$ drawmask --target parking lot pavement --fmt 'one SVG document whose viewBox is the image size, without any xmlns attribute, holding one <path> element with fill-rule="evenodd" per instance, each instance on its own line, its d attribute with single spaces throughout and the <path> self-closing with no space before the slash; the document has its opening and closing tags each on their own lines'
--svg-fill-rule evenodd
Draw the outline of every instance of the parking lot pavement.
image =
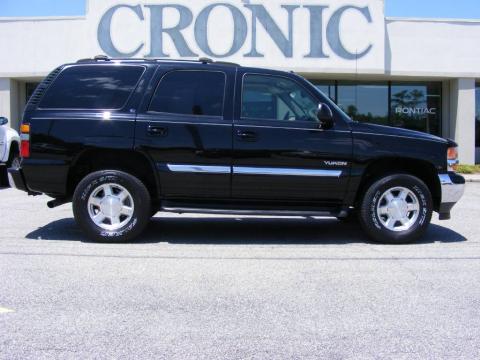
<svg viewBox="0 0 480 360">
<path fill-rule="evenodd" d="M 370 244 L 357 225 L 341 223 L 333 219 L 267 218 L 157 215 L 145 235 L 136 244 L 94 244 L 86 242 L 74 223 L 70 205 L 48 211 L 45 197 L 32 198 L 14 190 L 0 190 L 0 359 L 87 358 L 244 359 L 322 358 L 335 359 L 478 359 L 480 355 L 480 183 L 468 184 L 466 195 L 453 212 L 453 220 L 444 222 L 434 221 L 423 241 L 416 245 L 390 246 Z"/>
</svg>

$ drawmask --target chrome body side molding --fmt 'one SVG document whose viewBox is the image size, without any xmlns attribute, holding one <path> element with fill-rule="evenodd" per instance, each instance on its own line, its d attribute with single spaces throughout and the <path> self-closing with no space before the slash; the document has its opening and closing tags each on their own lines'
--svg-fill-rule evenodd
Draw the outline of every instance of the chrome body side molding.
<svg viewBox="0 0 480 360">
<path fill-rule="evenodd" d="M 167 168 L 172 172 L 189 173 L 196 173 L 219 174 L 231 174 L 231 166 L 222 166 L 200 165 L 187 165 L 171 164 L 167 164 Z"/>
<path fill-rule="evenodd" d="M 254 175 L 290 176 L 326 177 L 338 178 L 343 174 L 342 170 L 314 169 L 290 168 L 280 168 L 258 167 L 235 166 L 205 165 L 201 165 L 167 164 L 167 169 L 172 172 L 189 173 L 218 174 Z"/>
<path fill-rule="evenodd" d="M 246 167 L 241 166 L 237 167 L 233 167 L 233 173 L 243 175 L 262 175 L 285 176 L 302 176 L 325 177 L 332 177 L 339 178 L 343 172 L 340 170 L 310 169 L 290 168 L 277 168 L 255 167 Z"/>
</svg>

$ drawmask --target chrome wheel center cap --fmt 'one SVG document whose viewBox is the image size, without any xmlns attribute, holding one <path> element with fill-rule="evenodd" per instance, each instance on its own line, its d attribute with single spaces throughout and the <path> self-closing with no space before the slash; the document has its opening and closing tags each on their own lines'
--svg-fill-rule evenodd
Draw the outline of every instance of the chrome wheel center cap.
<svg viewBox="0 0 480 360">
<path fill-rule="evenodd" d="M 397 219 L 401 219 L 407 216 L 408 212 L 408 208 L 406 202 L 402 200 L 394 200 L 389 204 L 388 209 L 388 213 L 392 218 Z"/>
<path fill-rule="evenodd" d="M 119 216 L 122 208 L 122 204 L 120 200 L 116 197 L 112 196 L 107 196 L 101 201 L 100 206 L 100 211 L 105 215 L 109 217 L 115 216 Z"/>
</svg>

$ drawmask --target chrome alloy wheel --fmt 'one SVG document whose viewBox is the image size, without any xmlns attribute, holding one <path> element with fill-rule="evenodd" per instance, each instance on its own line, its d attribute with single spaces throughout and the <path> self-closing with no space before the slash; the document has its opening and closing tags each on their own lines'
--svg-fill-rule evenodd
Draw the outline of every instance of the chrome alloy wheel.
<svg viewBox="0 0 480 360">
<path fill-rule="evenodd" d="M 95 224 L 105 230 L 112 231 L 119 230 L 129 222 L 133 216 L 134 212 L 134 204 L 132 196 L 127 189 L 117 184 L 111 183 L 98 186 L 91 194 L 87 202 L 89 216 Z"/>
<path fill-rule="evenodd" d="M 395 232 L 400 232 L 409 230 L 416 222 L 420 214 L 420 206 L 418 198 L 411 190 L 403 187 L 396 187 L 385 191 L 377 205 L 377 215 L 383 225 L 388 229 Z"/>
</svg>

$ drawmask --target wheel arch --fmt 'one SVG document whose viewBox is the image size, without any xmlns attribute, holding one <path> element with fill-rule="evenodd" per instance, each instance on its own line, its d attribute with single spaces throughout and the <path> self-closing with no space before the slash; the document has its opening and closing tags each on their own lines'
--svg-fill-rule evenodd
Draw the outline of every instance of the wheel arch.
<svg viewBox="0 0 480 360">
<path fill-rule="evenodd" d="M 15 154 L 15 152 L 16 150 L 18 154 L 20 150 L 20 142 L 15 139 L 16 140 L 12 140 L 10 144 L 9 154 Z"/>
<path fill-rule="evenodd" d="M 146 186 L 152 198 L 157 199 L 160 193 L 160 185 L 158 177 L 153 161 L 143 152 L 133 150 L 99 149 L 87 149 L 83 151 L 73 160 L 68 173 L 67 182 L 67 196 L 72 196 L 79 182 L 91 172 L 103 170 L 118 170 L 126 172 L 139 178 Z"/>
<path fill-rule="evenodd" d="M 438 211 L 441 200 L 441 187 L 436 168 L 433 164 L 425 160 L 399 157 L 387 157 L 374 160 L 368 163 L 363 172 L 356 196 L 355 201 L 356 207 L 368 188 L 372 183 L 380 178 L 396 173 L 404 173 L 415 176 L 424 182 L 431 192 L 435 212 Z"/>
<path fill-rule="evenodd" d="M 9 145 L 8 152 L 8 153 L 4 155 L 8 155 L 7 160 L 8 164 L 9 163 L 13 160 L 15 154 L 19 155 L 20 153 L 20 146 L 19 141 L 18 141 L 15 139 L 11 141 Z"/>
</svg>

